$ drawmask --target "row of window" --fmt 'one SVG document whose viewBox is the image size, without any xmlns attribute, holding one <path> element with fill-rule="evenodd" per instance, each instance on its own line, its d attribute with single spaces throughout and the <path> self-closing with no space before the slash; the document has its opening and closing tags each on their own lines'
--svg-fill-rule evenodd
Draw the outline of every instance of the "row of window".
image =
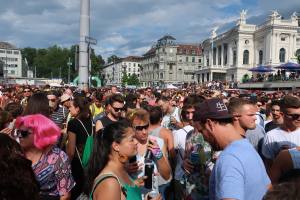
<svg viewBox="0 0 300 200">
<path fill-rule="evenodd" d="M 282 63 L 284 63 L 286 59 L 286 50 L 283 48 L 281 48 L 279 52 L 279 61 Z M 249 52 L 248 50 L 244 50 L 243 55 L 243 64 L 245 64 L 245 65 L 249 64 Z M 261 49 L 259 52 L 259 64 L 261 65 L 263 62 L 263 52 Z M 237 55 L 236 51 L 233 51 L 233 65 L 236 65 Z M 213 53 L 213 64 L 216 65 L 216 54 L 214 50 Z M 227 53 L 226 56 L 224 59 L 224 65 L 228 64 L 227 63 Z M 206 61 L 207 66 L 209 66 L 209 58 L 207 58 Z M 219 58 L 219 66 L 221 63 L 221 58 Z M 225 59 L 226 57 L 226 61 L 225 63 Z"/>
<path fill-rule="evenodd" d="M 286 54 L 286 50 L 283 48 L 281 48 L 279 52 L 279 60 L 281 63 L 285 62 L 286 58 L 285 60 Z M 249 64 L 249 52 L 248 50 L 244 50 L 243 55 L 243 64 Z M 263 52 L 261 49 L 259 52 L 259 64 L 262 64 L 263 60 Z"/>
<path fill-rule="evenodd" d="M 18 58 L 10 58 L 4 57 L 0 57 L 0 60 L 5 61 L 5 60 L 13 62 L 14 61 L 18 61 Z"/>
<path fill-rule="evenodd" d="M 19 51 L 6 50 L 0 49 L 0 53 L 5 53 L 6 52 L 8 54 L 13 54 L 18 55 L 19 53 Z"/>
</svg>

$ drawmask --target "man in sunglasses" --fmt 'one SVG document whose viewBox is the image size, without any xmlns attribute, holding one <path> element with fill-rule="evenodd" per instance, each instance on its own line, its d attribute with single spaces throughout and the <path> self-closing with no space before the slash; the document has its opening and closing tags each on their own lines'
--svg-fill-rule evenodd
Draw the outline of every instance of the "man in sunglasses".
<svg viewBox="0 0 300 200">
<path fill-rule="evenodd" d="M 124 99 L 122 95 L 120 94 L 114 94 L 110 96 L 109 96 L 106 102 L 107 103 L 106 110 L 106 115 L 96 121 L 96 131 L 98 131 L 115 122 L 121 120 L 124 113 Z"/>
<path fill-rule="evenodd" d="M 56 124 L 58 126 L 61 128 L 63 128 L 64 123 L 66 120 L 67 116 L 64 112 L 65 109 L 61 106 L 59 104 L 59 95 L 57 91 L 50 91 L 47 96 L 47 97 L 49 101 L 49 105 L 51 113 L 51 118 Z"/>
<path fill-rule="evenodd" d="M 23 91 L 23 99 L 21 100 L 21 104 L 24 108 L 27 104 L 28 100 L 32 94 L 31 89 L 29 88 L 25 88 Z"/>
<path fill-rule="evenodd" d="M 284 149 L 290 149 L 295 147 L 300 146 L 300 128 L 299 130 L 300 124 L 300 99 L 297 97 L 288 95 L 282 99 L 280 108 L 283 113 L 283 124 L 279 127 L 268 132 L 265 137 L 262 147 L 262 153 L 265 158 L 266 168 L 269 170 L 273 163 L 273 161 L 279 152 Z"/>
</svg>

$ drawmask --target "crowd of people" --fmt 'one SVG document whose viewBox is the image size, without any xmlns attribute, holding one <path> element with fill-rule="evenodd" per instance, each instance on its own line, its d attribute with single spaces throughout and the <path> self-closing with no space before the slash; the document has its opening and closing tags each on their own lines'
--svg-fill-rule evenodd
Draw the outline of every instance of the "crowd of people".
<svg viewBox="0 0 300 200">
<path fill-rule="evenodd" d="M 188 87 L 180 90 L 172 89 L 159 90 L 152 88 L 129 90 L 116 87 L 82 89 L 76 88 L 58 88 L 14 85 L 0 87 L 0 199 L 15 200 L 21 199 L 62 200 L 107 200 L 149 200 L 217 200 L 222 199 L 255 200 L 299 199 L 300 195 L 297 191 L 300 180 L 300 92 L 290 91 L 265 92 L 261 91 L 249 91 L 241 93 L 237 90 L 225 91 L 222 84 L 216 83 L 207 85 Z"/>
</svg>

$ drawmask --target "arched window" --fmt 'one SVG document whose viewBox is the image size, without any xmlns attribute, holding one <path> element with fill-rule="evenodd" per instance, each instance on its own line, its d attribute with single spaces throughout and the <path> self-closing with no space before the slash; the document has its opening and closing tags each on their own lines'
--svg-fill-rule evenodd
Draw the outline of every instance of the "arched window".
<svg viewBox="0 0 300 200">
<path fill-rule="evenodd" d="M 249 64 L 249 51 L 248 50 L 244 50 L 243 57 L 243 64 Z"/>
<path fill-rule="evenodd" d="M 286 50 L 283 48 L 281 48 L 279 54 L 279 58 L 280 62 L 283 62 L 281 63 L 285 62 L 285 58 Z"/>
<path fill-rule="evenodd" d="M 259 52 L 259 64 L 262 65 L 263 59 L 263 51 L 261 49 Z"/>
</svg>

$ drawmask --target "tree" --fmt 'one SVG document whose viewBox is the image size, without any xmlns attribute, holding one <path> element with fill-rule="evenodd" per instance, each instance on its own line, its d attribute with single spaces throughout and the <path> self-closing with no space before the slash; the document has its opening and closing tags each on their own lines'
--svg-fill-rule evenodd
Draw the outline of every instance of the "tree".
<svg viewBox="0 0 300 200">
<path fill-rule="evenodd" d="M 119 56 L 113 55 L 107 58 L 107 63 L 114 63 L 119 61 L 120 60 L 122 59 L 118 57 Z"/>
<path fill-rule="evenodd" d="M 126 72 L 124 72 L 122 78 L 122 87 L 125 87 L 126 86 L 128 82 L 128 78 L 129 78 Z"/>
<path fill-rule="evenodd" d="M 130 75 L 127 80 L 127 84 L 129 85 L 133 85 L 138 86 L 140 84 L 138 76 L 134 73 L 135 74 Z"/>
<path fill-rule="evenodd" d="M 91 57 L 91 74 L 94 76 L 98 76 L 98 77 L 100 76 L 100 72 L 103 67 L 105 63 L 105 62 L 101 55 L 95 55 L 95 53 L 93 49 L 92 48 Z"/>
</svg>

